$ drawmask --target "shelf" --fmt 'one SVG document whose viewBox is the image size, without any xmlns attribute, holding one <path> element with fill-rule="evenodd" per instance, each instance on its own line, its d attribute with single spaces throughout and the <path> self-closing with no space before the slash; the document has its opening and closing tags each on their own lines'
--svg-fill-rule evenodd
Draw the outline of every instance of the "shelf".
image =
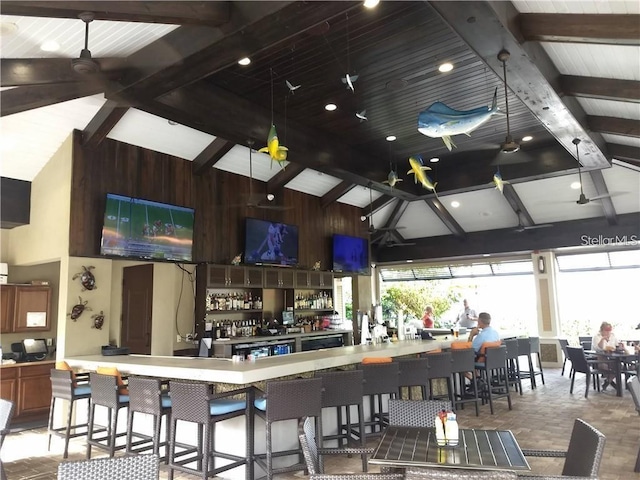
<svg viewBox="0 0 640 480">
<path fill-rule="evenodd" d="M 300 313 L 319 312 L 332 312 L 335 310 L 333 309 L 294 309 L 294 314 L 296 313 Z"/>
<path fill-rule="evenodd" d="M 245 313 L 262 313 L 263 311 L 264 310 L 248 309 L 236 309 L 234 310 L 208 310 L 207 309 L 206 314 L 224 314 Z"/>
</svg>

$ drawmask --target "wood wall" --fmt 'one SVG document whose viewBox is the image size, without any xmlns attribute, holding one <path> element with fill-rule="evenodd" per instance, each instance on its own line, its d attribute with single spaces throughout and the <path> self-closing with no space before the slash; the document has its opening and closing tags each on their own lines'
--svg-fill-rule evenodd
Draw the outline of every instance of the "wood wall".
<svg viewBox="0 0 640 480">
<path fill-rule="evenodd" d="M 335 202 L 324 209 L 321 205 L 320 198 L 287 189 L 275 193 L 280 204 L 294 207 L 288 210 L 271 210 L 242 207 L 247 201 L 249 178 L 211 168 L 208 173 L 197 177 L 192 174 L 192 162 L 179 158 L 108 139 L 104 140 L 96 149 L 87 149 L 81 146 L 81 132 L 74 131 L 71 205 L 70 256 L 90 257 L 99 255 L 102 225 L 107 192 L 195 208 L 194 245 L 193 262 L 227 263 L 244 248 L 244 218 L 251 217 L 293 224 L 299 226 L 299 261 L 301 268 L 310 268 L 316 261 L 321 260 L 323 270 L 331 269 L 331 234 L 336 233 L 367 237 L 366 222 L 360 222 L 360 208 Z M 266 183 L 254 180 L 253 193 L 266 192 Z"/>
</svg>

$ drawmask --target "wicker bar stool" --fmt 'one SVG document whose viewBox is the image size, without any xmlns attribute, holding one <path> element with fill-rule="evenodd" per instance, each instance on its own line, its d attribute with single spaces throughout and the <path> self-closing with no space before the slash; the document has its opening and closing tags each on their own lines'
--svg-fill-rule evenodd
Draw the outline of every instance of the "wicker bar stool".
<svg viewBox="0 0 640 480">
<path fill-rule="evenodd" d="M 454 387 L 454 398 L 453 403 L 454 409 L 464 409 L 465 404 L 473 403 L 476 411 L 476 416 L 479 416 L 479 404 L 481 400 L 478 395 L 478 387 L 475 372 L 475 352 L 472 347 L 464 349 L 453 349 L 451 352 L 452 363 L 451 367 L 452 373 L 452 377 L 458 377 L 456 383 L 455 378 L 453 383 Z M 471 390 L 465 391 L 465 373 L 471 373 L 471 381 L 470 379 Z M 460 385 L 460 391 L 456 392 L 456 384 Z"/>
<path fill-rule="evenodd" d="M 225 471 L 244 465 L 248 473 L 251 462 L 253 434 L 253 424 L 251 420 L 251 404 L 244 399 L 234 398 L 240 395 L 246 395 L 246 389 L 232 391 L 220 394 L 212 393 L 211 385 L 204 383 L 170 381 L 171 414 L 170 421 L 171 426 L 169 444 L 169 480 L 173 479 L 175 470 L 199 476 L 205 480 L 210 476 L 214 476 Z M 244 457 L 219 451 L 215 444 L 215 425 L 219 422 L 241 416 L 246 417 L 246 452 Z M 178 421 L 198 424 L 197 445 L 187 446 L 176 441 Z M 220 467 L 215 466 L 215 458 L 222 458 L 230 462 Z M 186 466 L 196 461 L 196 468 Z M 177 446 L 184 449 L 176 452 Z"/>
<path fill-rule="evenodd" d="M 516 391 L 519 391 L 520 395 L 523 394 L 521 378 L 521 374 L 518 361 L 519 353 L 518 343 L 517 339 L 505 339 L 503 342 L 506 348 L 506 357 L 508 381 L 509 385 L 513 385 Z"/>
<path fill-rule="evenodd" d="M 88 426 L 88 422 L 72 425 L 75 402 L 81 400 L 87 400 L 87 407 L 90 403 L 91 393 L 91 388 L 88 382 L 88 377 L 84 377 L 84 381 L 79 381 L 71 370 L 51 369 L 50 378 L 52 390 L 51 399 L 51 403 L 48 422 L 48 452 L 51 447 L 51 440 L 53 435 L 59 436 L 64 438 L 64 445 L 63 458 L 68 458 L 69 439 L 87 435 Z M 66 423 L 64 426 L 54 427 L 54 416 L 56 401 L 59 399 L 69 401 Z"/>
<path fill-rule="evenodd" d="M 165 446 L 164 460 L 168 464 L 168 444 L 170 433 L 171 400 L 168 394 L 168 390 L 163 391 L 161 379 L 130 376 L 128 380 L 129 396 L 129 407 L 127 420 L 126 453 L 138 453 L 150 450 L 158 457 L 160 448 Z M 134 431 L 134 413 L 140 413 L 152 416 L 153 420 L 153 434 L 150 435 Z M 165 441 L 160 441 L 162 417 L 166 417 L 165 424 L 166 432 Z M 139 440 L 134 441 L 134 437 Z"/>
<path fill-rule="evenodd" d="M 357 411 L 359 431 L 364 432 L 363 391 L 363 372 L 359 370 L 349 370 L 345 371 L 319 372 L 314 375 L 322 379 L 322 408 L 335 408 L 337 417 L 337 433 L 333 435 L 323 435 L 319 451 L 320 456 L 327 455 L 346 454 L 350 456 L 354 454 L 361 454 L 363 472 L 368 472 L 367 454 L 373 453 L 373 449 L 368 449 L 366 445 L 366 434 L 361 435 L 359 439 L 353 437 L 350 432 L 351 418 L 351 406 L 355 406 Z M 337 448 L 324 448 L 324 441 L 337 440 L 338 444 Z M 356 439 L 358 444 L 354 446 Z"/>
<path fill-rule="evenodd" d="M 121 393 L 117 377 L 113 375 L 106 375 L 90 372 L 91 394 L 91 400 L 89 414 L 89 422 L 87 436 L 87 444 L 86 457 L 90 460 L 92 446 L 108 450 L 110 458 L 114 456 L 116 450 L 124 449 L 126 445 L 116 446 L 117 438 L 125 436 L 126 432 L 117 433 L 118 415 L 120 409 L 128 407 L 129 401 L 129 395 Z M 101 406 L 107 408 L 108 414 L 107 424 L 106 428 L 95 429 L 95 414 L 96 406 Z M 93 436 L 103 432 L 107 433 L 103 436 Z"/>
<path fill-rule="evenodd" d="M 364 382 L 363 389 L 363 396 L 369 396 L 370 410 L 369 420 L 365 419 L 364 424 L 365 428 L 371 427 L 371 434 L 381 433 L 388 424 L 388 408 L 385 408 L 384 398 L 396 398 L 398 392 L 399 370 L 399 362 L 390 362 L 387 363 L 360 364 L 357 368 L 363 371 Z"/>
<path fill-rule="evenodd" d="M 421 392 L 421 399 L 428 399 L 427 390 L 429 386 L 428 373 L 429 363 L 427 358 L 409 358 L 395 360 L 399 364 L 398 391 L 398 397 L 403 398 L 403 389 L 406 387 L 408 393 L 406 398 L 412 399 L 412 387 L 419 387 Z"/>
<path fill-rule="evenodd" d="M 493 400 L 506 397 L 508 402 L 508 409 L 512 410 L 512 405 L 508 380 L 506 360 L 506 347 L 502 345 L 503 346 L 486 348 L 485 353 L 485 362 L 481 364 L 476 363 L 476 367 L 483 375 L 486 387 L 482 392 L 483 398 L 487 399 L 490 406 L 490 410 L 492 415 L 494 414 Z"/>
<path fill-rule="evenodd" d="M 267 381 L 265 391 L 262 396 L 256 396 L 255 405 L 255 414 L 265 421 L 266 433 L 266 452 L 262 454 L 255 454 L 254 459 L 257 465 L 266 472 L 267 479 L 271 480 L 275 474 L 305 470 L 306 468 L 300 448 L 292 450 L 273 451 L 272 434 L 272 427 L 275 422 L 294 419 L 298 420 L 304 417 L 315 417 L 317 438 L 322 440 L 322 391 L 323 379 L 319 378 L 303 378 L 288 380 Z M 273 466 L 273 459 L 279 457 L 298 454 L 298 462 L 294 464 L 277 468 Z"/>
<path fill-rule="evenodd" d="M 444 379 L 446 383 L 448 400 L 453 404 L 453 391 L 451 379 L 452 371 L 452 361 L 451 352 L 447 351 L 448 352 L 434 353 L 428 353 L 425 357 L 428 361 L 427 377 L 429 384 L 429 399 L 437 399 L 444 398 L 440 396 L 434 396 L 433 391 L 433 380 L 438 379 Z"/>
</svg>

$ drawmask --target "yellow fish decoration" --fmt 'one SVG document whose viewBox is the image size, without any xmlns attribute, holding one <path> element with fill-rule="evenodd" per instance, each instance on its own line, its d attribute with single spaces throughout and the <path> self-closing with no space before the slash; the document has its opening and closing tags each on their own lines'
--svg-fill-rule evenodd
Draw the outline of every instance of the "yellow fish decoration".
<svg viewBox="0 0 640 480">
<path fill-rule="evenodd" d="M 413 174 L 415 179 L 415 183 L 420 182 L 422 186 L 426 189 L 431 190 L 435 193 L 435 187 L 437 183 L 433 183 L 430 178 L 426 175 L 425 170 L 431 170 L 431 168 L 423 164 L 423 160 L 418 156 L 411 156 L 409 159 L 409 163 L 411 168 L 406 174 Z"/>
<path fill-rule="evenodd" d="M 259 152 L 266 153 L 270 154 L 271 160 L 271 167 L 274 160 L 284 169 L 285 167 L 284 162 L 286 161 L 288 152 L 288 148 L 283 145 L 280 145 L 277 134 L 275 125 L 272 124 L 269 133 L 267 141 L 267 146 L 260 149 Z"/>
<path fill-rule="evenodd" d="M 495 188 L 499 190 L 502 195 L 503 193 L 504 184 L 510 183 L 507 181 L 503 180 L 501 175 L 499 171 L 497 171 L 493 176 L 493 181 L 495 185 Z"/>
</svg>

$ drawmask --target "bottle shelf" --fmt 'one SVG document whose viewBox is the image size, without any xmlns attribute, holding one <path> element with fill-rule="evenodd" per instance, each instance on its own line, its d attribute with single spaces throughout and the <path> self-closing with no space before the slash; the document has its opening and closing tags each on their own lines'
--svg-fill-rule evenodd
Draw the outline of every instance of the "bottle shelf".
<svg viewBox="0 0 640 480">
<path fill-rule="evenodd" d="M 207 309 L 206 314 L 227 314 L 248 313 L 257 313 L 261 314 L 264 310 L 252 309 L 234 309 L 232 310 L 208 310 Z"/>
</svg>

